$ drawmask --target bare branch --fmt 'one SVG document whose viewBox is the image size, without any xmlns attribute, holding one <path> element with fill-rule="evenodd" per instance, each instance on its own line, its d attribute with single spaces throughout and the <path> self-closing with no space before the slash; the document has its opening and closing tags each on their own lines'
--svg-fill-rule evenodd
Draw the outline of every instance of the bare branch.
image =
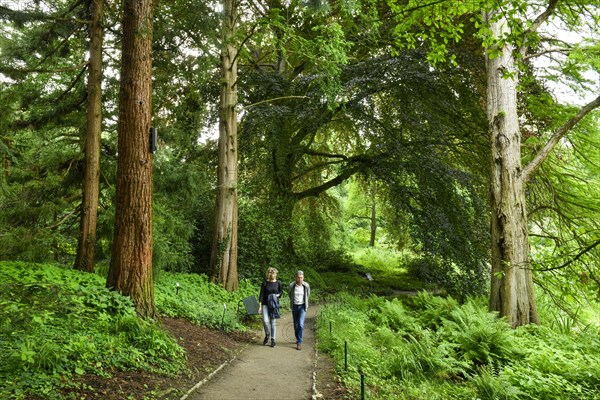
<svg viewBox="0 0 600 400">
<path fill-rule="evenodd" d="M 296 193 L 295 196 L 298 200 L 313 196 L 317 196 L 329 189 L 338 185 L 353 175 L 360 169 L 356 165 L 355 167 L 347 169 L 339 175 L 332 179 L 326 182 L 319 186 L 311 188 L 299 193 Z"/>
<path fill-rule="evenodd" d="M 568 266 L 596 247 L 596 246 L 600 245 L 600 238 L 593 243 L 584 249 L 579 252 L 575 257 L 563 264 L 559 266 L 551 268 L 543 269 L 539 269 L 535 271 L 541 271 L 543 272 L 556 270 L 564 268 Z"/>
<path fill-rule="evenodd" d="M 85 67 L 89 63 L 85 62 L 70 67 L 56 68 L 52 69 L 46 68 L 25 68 L 21 69 L 17 68 L 12 68 L 4 67 L 0 66 L 0 72 L 7 74 L 7 75 L 15 73 L 26 73 L 24 74 L 33 73 L 55 73 L 68 72 L 78 70 Z"/>
<path fill-rule="evenodd" d="M 337 176 L 319 186 L 308 189 L 299 193 L 295 193 L 295 197 L 299 200 L 311 196 L 317 196 L 329 189 L 338 185 L 349 178 L 356 173 L 363 167 L 365 163 L 372 161 L 371 157 L 363 155 L 352 157 L 347 161 L 355 164 L 347 168 Z"/>
<path fill-rule="evenodd" d="M 524 33 L 525 39 L 522 45 L 519 50 L 519 53 L 524 57 L 528 47 L 528 42 L 527 38 L 530 33 L 537 31 L 538 28 L 552 15 L 558 4 L 559 0 L 549 0 L 547 8 L 535 19 L 530 27 Z"/>
<path fill-rule="evenodd" d="M 254 9 L 264 18 L 266 17 L 266 11 L 260 3 L 253 0 L 250 1 L 252 2 L 250 2 Z"/>
<path fill-rule="evenodd" d="M 319 151 L 310 149 L 308 149 L 303 153 L 307 154 L 317 156 L 332 158 L 340 158 L 344 160 L 346 160 L 349 158 L 345 155 L 341 154 L 333 154 Z"/>
<path fill-rule="evenodd" d="M 547 50 L 537 53 L 529 54 L 523 57 L 524 61 L 525 60 L 542 56 L 548 54 L 559 53 L 565 55 L 567 55 L 573 50 L 565 48 L 560 48 L 562 49 L 551 49 Z"/>
<path fill-rule="evenodd" d="M 254 103 L 243 107 L 246 108 L 246 109 L 260 105 L 264 103 L 267 103 L 280 100 L 291 99 L 305 99 L 309 97 L 305 96 L 283 96 L 285 97 L 280 97 L 268 99 Z"/>
<path fill-rule="evenodd" d="M 71 212 L 65 215 L 62 219 L 58 221 L 54 224 L 46 227 L 46 229 L 52 230 L 63 224 L 63 223 L 76 214 L 77 214 L 78 210 L 79 209 L 76 209 Z"/>
<path fill-rule="evenodd" d="M 534 32 L 552 15 L 558 4 L 559 0 L 549 0 L 548 5 L 545 11 L 540 14 L 534 21 L 530 28 L 525 32 L 527 33 Z"/>
<path fill-rule="evenodd" d="M 523 177 L 524 183 L 528 181 L 537 169 L 546 158 L 560 140 L 568 132 L 584 117 L 594 109 L 600 106 L 600 95 L 597 98 L 586 105 L 571 119 L 556 131 L 547 143 L 528 165 L 523 170 Z"/>
<path fill-rule="evenodd" d="M 241 50 L 245 44 L 254 34 L 254 32 L 257 26 L 257 24 L 253 25 L 250 32 L 244 39 L 237 50 L 234 58 L 231 63 L 232 67 L 234 65 L 241 51 Z"/>
</svg>

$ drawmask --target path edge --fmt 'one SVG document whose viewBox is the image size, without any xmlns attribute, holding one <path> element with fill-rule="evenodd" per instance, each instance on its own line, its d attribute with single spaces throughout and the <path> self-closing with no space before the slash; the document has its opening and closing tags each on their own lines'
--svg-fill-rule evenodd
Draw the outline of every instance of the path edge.
<svg viewBox="0 0 600 400">
<path fill-rule="evenodd" d="M 210 380 L 222 369 L 237 359 L 237 357 L 245 351 L 249 345 L 253 343 L 257 336 L 254 336 L 251 341 L 250 341 L 240 348 L 236 353 L 231 359 L 226 361 L 214 370 L 207 376 L 203 379 L 197 383 L 184 394 L 179 400 L 185 400 L 195 391 L 205 384 Z"/>
</svg>

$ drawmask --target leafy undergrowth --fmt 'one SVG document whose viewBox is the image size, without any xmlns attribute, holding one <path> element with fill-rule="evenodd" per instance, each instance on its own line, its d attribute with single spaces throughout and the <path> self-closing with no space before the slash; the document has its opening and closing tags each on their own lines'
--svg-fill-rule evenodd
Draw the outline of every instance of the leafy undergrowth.
<svg viewBox="0 0 600 400">
<path fill-rule="evenodd" d="M 61 397 L 59 393 L 80 391 L 83 376 L 111 377 L 116 371 L 139 371 L 173 377 L 186 371 L 186 354 L 175 338 L 164 330 L 159 323 L 138 318 L 130 299 L 105 288 L 105 277 L 55 266 L 13 262 L 0 264 L 0 383 L 0 398 L 23 398 L 30 396 L 51 399 Z M 158 313 L 165 317 L 180 317 L 207 327 L 219 327 L 224 332 L 245 330 L 238 320 L 237 309 L 239 300 L 258 291 L 246 282 L 242 283 L 242 290 L 232 294 L 208 282 L 205 277 L 194 274 L 162 274 L 155 281 L 155 298 Z"/>
<path fill-rule="evenodd" d="M 488 312 L 484 299 L 471 299 L 462 305 L 451 298 L 436 297 L 423 292 L 402 302 L 373 296 L 366 299 L 340 294 L 332 298 L 332 303 L 324 306 L 318 319 L 317 330 L 320 348 L 333 356 L 337 362 L 337 368 L 347 386 L 359 397 L 361 373 L 365 383 L 366 398 L 373 399 L 500 399 L 578 399 L 585 400 L 600 399 L 600 330 L 592 327 L 579 331 L 559 332 L 544 326 L 527 326 L 512 330 L 503 320 Z"/>
<path fill-rule="evenodd" d="M 394 296 L 403 292 L 411 292 L 421 290 L 434 290 L 437 286 L 433 284 L 426 284 L 411 276 L 403 265 L 407 263 L 410 257 L 406 254 L 388 249 L 367 248 L 356 251 L 353 255 L 353 260 L 326 266 L 318 272 L 323 281 L 322 285 L 325 293 L 348 293 L 359 296 L 373 294 L 381 296 Z"/>
</svg>

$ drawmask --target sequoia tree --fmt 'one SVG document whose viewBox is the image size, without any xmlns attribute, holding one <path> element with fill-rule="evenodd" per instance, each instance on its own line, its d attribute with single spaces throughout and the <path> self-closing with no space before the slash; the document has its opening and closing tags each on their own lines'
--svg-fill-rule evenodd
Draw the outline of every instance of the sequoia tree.
<svg viewBox="0 0 600 400">
<path fill-rule="evenodd" d="M 149 146 L 149 134 L 151 118 L 152 32 L 152 0 L 126 0 L 124 5 L 123 28 L 123 38 L 119 100 L 118 153 L 113 247 L 107 286 L 133 299 L 138 315 L 145 317 L 155 317 L 152 260 L 152 156 Z"/>
</svg>

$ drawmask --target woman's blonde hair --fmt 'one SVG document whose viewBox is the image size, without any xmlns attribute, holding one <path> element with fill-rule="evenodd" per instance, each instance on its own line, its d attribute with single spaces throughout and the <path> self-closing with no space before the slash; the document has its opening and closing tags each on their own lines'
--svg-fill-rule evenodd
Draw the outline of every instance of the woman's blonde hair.
<svg viewBox="0 0 600 400">
<path fill-rule="evenodd" d="M 266 273 L 266 277 L 269 278 L 269 276 L 272 271 L 276 274 L 278 274 L 278 270 L 276 268 L 272 267 L 268 268 L 268 269 Z"/>
</svg>

